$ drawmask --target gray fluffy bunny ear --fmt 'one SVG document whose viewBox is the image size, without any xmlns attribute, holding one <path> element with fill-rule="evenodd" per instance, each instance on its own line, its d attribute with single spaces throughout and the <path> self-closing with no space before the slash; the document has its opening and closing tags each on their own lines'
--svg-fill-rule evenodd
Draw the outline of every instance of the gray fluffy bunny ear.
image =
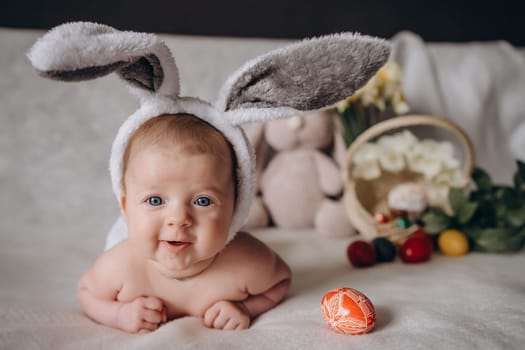
<svg viewBox="0 0 525 350">
<path fill-rule="evenodd" d="M 108 26 L 89 22 L 75 22 L 61 25 L 54 28 L 36 42 L 28 53 L 28 57 L 32 64 L 42 76 L 53 79 L 67 81 L 77 81 L 97 78 L 115 72 L 131 85 L 132 90 L 142 97 L 151 94 L 157 94 L 173 97 L 178 96 L 180 91 L 178 71 L 174 60 L 167 46 L 154 35 L 150 34 L 120 31 Z"/>
<path fill-rule="evenodd" d="M 222 87 L 216 102 L 217 109 L 225 111 L 231 123 L 238 124 L 286 117 L 327 107 L 351 95 L 366 83 L 387 60 L 390 54 L 390 44 L 384 40 L 350 33 L 342 33 L 303 41 L 274 51 L 248 62 L 231 76 Z"/>
</svg>

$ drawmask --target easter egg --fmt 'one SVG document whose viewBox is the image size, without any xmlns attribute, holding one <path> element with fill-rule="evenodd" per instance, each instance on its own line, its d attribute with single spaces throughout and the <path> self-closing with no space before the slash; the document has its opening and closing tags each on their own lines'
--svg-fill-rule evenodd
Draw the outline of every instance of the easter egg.
<svg viewBox="0 0 525 350">
<path fill-rule="evenodd" d="M 378 237 L 372 240 L 372 244 L 375 250 L 376 256 L 376 262 L 390 262 L 394 260 L 397 254 L 396 248 L 392 242 L 388 239 L 384 237 Z"/>
<path fill-rule="evenodd" d="M 365 241 L 361 240 L 357 240 L 350 243 L 347 249 L 347 256 L 353 266 L 358 267 L 365 267 L 374 265 L 376 261 L 376 254 L 373 246 L 369 243 Z"/>
<path fill-rule="evenodd" d="M 407 228 L 411 226 L 413 224 L 406 218 L 402 217 L 395 219 L 396 226 L 397 226 L 401 228 Z"/>
<path fill-rule="evenodd" d="M 430 257 L 433 250 L 432 240 L 428 235 L 419 233 L 410 235 L 406 241 L 402 244 L 399 250 L 399 254 L 401 259 L 405 262 L 411 263 L 415 263 L 427 261 Z"/>
<path fill-rule="evenodd" d="M 376 320 L 376 315 L 374 307 L 371 301 L 362 293 L 357 290 L 350 288 L 340 288 L 328 292 L 323 298 L 321 304 L 321 308 L 323 319 L 330 328 L 342 334 L 357 335 L 367 333 L 374 327 Z"/>
<path fill-rule="evenodd" d="M 377 213 L 374 217 L 375 217 L 376 221 L 380 223 L 386 223 L 391 220 L 390 219 L 387 215 L 381 213 Z"/>
<path fill-rule="evenodd" d="M 438 247 L 442 253 L 448 256 L 458 256 L 465 255 L 469 250 L 469 245 L 467 237 L 462 232 L 452 229 L 443 231 L 438 238 Z"/>
<path fill-rule="evenodd" d="M 431 246 L 432 250 L 434 250 L 436 245 L 435 243 L 436 239 L 436 235 L 432 235 L 427 232 L 423 227 L 419 226 L 417 226 L 417 228 L 411 235 L 411 236 L 415 236 L 419 235 L 425 237 L 428 241 Z"/>
</svg>

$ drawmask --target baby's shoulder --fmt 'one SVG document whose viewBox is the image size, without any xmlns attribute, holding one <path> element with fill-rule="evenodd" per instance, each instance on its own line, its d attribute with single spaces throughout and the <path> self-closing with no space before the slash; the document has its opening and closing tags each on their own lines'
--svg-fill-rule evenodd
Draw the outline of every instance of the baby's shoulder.
<svg viewBox="0 0 525 350">
<path fill-rule="evenodd" d="M 93 270 L 99 271 L 110 276 L 122 276 L 126 270 L 131 268 L 132 264 L 132 258 L 128 244 L 127 240 L 123 240 L 125 241 L 120 242 L 109 250 L 105 251 L 98 257 L 93 266 Z"/>
<path fill-rule="evenodd" d="M 242 257 L 250 261 L 255 261 L 260 259 L 264 259 L 273 258 L 275 254 L 270 247 L 260 240 L 248 233 L 244 232 L 238 232 L 235 237 L 225 248 L 223 252 L 226 256 L 227 254 L 229 258 L 238 258 Z"/>
<path fill-rule="evenodd" d="M 236 273 L 244 273 L 252 274 L 257 271 L 267 270 L 269 266 L 273 266 L 278 258 L 276 253 L 268 246 L 263 242 L 250 234 L 243 232 L 239 232 L 236 236 L 224 249 L 221 253 L 221 259 L 224 264 L 232 269 Z"/>
<path fill-rule="evenodd" d="M 270 247 L 260 240 L 250 234 L 241 232 L 231 241 L 221 253 L 221 263 L 219 269 L 226 272 L 235 279 L 236 283 L 241 283 L 243 289 L 248 291 L 251 294 L 257 294 L 262 292 L 282 280 L 289 277 L 291 273 L 287 264 Z"/>
<path fill-rule="evenodd" d="M 130 266 L 128 258 L 129 254 L 126 253 L 126 243 L 122 242 L 101 254 L 95 261 L 93 265 L 88 269 L 80 279 L 79 284 L 89 289 L 97 295 L 112 298 L 122 289 L 123 281 L 129 276 Z"/>
</svg>

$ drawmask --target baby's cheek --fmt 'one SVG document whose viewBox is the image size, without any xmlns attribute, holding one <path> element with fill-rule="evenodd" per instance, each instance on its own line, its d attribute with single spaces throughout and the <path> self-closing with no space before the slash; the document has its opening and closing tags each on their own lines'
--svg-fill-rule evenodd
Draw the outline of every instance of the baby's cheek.
<svg viewBox="0 0 525 350">
<path fill-rule="evenodd" d="M 231 223 L 231 218 L 228 217 L 221 213 L 215 213 L 208 216 L 203 224 L 198 226 L 213 234 L 213 237 L 217 238 L 219 241 L 223 239 L 225 241 L 229 232 L 230 227 Z"/>
<path fill-rule="evenodd" d="M 144 215 L 138 212 L 131 216 L 128 222 L 128 230 L 130 234 L 134 233 L 135 235 L 146 236 L 150 236 L 154 235 L 157 230 L 161 227 L 161 221 L 152 217 L 148 215 Z"/>
<path fill-rule="evenodd" d="M 228 213 L 215 213 L 211 216 L 210 220 L 215 227 L 222 230 L 228 231 L 232 221 L 232 216 Z"/>
</svg>

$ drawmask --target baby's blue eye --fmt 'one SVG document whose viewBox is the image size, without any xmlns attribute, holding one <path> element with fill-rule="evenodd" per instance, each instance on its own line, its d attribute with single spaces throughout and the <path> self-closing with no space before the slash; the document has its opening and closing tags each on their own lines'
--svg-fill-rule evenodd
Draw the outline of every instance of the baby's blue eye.
<svg viewBox="0 0 525 350">
<path fill-rule="evenodd" d="M 152 206 L 158 206 L 163 204 L 164 202 L 161 197 L 157 196 L 152 196 L 154 197 L 149 197 L 147 200 L 148 204 Z"/>
<path fill-rule="evenodd" d="M 210 198 L 206 197 L 199 197 L 194 201 L 194 205 L 195 204 L 199 206 L 208 206 L 212 204 L 212 200 Z"/>
</svg>

